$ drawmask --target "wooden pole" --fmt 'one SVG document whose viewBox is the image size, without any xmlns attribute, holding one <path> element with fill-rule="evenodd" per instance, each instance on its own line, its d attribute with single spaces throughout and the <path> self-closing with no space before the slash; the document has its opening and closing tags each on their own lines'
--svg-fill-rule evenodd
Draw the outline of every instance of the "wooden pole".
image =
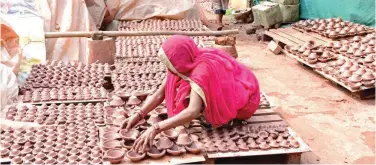
<svg viewBox="0 0 376 165">
<path fill-rule="evenodd" d="M 176 35 L 199 36 L 216 36 L 233 34 L 237 34 L 240 32 L 236 29 L 234 30 L 212 31 L 93 31 L 87 32 L 81 31 L 59 32 L 46 32 L 45 34 L 45 38 L 51 38 L 72 37 L 85 37 L 90 38 L 94 36 L 94 35 L 98 35 L 111 37 L 126 36 L 143 36 L 164 35 Z"/>
</svg>

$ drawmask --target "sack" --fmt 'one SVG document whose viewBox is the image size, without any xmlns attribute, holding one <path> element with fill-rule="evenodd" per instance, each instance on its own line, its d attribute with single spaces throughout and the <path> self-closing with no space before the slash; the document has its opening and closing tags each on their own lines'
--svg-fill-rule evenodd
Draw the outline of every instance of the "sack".
<svg viewBox="0 0 376 165">
<path fill-rule="evenodd" d="M 283 23 L 287 23 L 294 22 L 299 20 L 299 8 L 300 4 L 296 5 L 287 5 L 279 4 L 279 5 L 282 15 L 283 20 L 282 21 Z"/>
</svg>

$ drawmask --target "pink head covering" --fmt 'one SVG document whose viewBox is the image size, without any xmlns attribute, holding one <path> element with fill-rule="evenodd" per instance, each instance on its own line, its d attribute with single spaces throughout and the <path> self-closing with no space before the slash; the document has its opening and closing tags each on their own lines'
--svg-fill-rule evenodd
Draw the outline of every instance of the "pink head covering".
<svg viewBox="0 0 376 165">
<path fill-rule="evenodd" d="M 165 94 L 167 108 L 169 117 L 176 115 L 188 106 L 186 99 L 189 96 L 191 89 L 195 90 L 203 99 L 205 103 L 204 116 L 207 121 L 214 127 L 218 127 L 237 117 L 238 111 L 244 107 L 248 102 L 252 95 L 257 95 L 255 102 L 259 103 L 259 86 L 256 78 L 252 72 L 246 67 L 238 62 L 232 57 L 223 51 L 215 49 L 206 49 L 198 48 L 191 38 L 184 36 L 177 35 L 171 37 L 164 42 L 162 46 L 163 51 L 167 57 L 169 62 L 161 60 L 166 63 L 171 63 L 173 67 L 179 74 L 173 73 L 170 67 L 167 76 L 167 82 Z M 182 79 L 181 75 L 187 77 L 191 82 Z M 201 91 L 191 86 L 197 84 Z"/>
</svg>

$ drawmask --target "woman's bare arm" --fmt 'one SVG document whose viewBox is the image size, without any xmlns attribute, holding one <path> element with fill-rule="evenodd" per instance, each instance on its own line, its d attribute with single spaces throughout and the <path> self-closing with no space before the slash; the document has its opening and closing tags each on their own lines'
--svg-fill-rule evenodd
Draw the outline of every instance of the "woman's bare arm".
<svg viewBox="0 0 376 165">
<path fill-rule="evenodd" d="M 158 90 L 152 95 L 147 98 L 144 105 L 141 108 L 142 113 L 146 115 L 147 114 L 154 109 L 159 105 L 162 103 L 165 98 L 166 78 L 162 82 L 162 83 Z"/>
<path fill-rule="evenodd" d="M 181 112 L 175 116 L 166 120 L 162 121 L 158 123 L 161 131 L 176 127 L 187 123 L 198 117 L 199 117 L 203 102 L 201 98 L 195 91 L 192 90 L 191 89 L 189 106 Z"/>
<path fill-rule="evenodd" d="M 191 89 L 189 106 L 181 112 L 175 116 L 167 119 L 156 124 L 157 125 L 159 126 L 159 130 L 157 131 L 156 127 L 151 127 L 144 132 L 135 142 L 133 146 L 133 149 L 139 152 L 144 152 L 148 147 L 149 145 L 149 149 L 152 147 L 153 141 L 155 137 L 159 132 L 158 131 L 162 131 L 182 125 L 189 122 L 194 119 L 198 117 L 199 117 L 201 108 L 203 103 L 202 99 L 200 97 L 197 93 L 192 90 Z"/>
</svg>

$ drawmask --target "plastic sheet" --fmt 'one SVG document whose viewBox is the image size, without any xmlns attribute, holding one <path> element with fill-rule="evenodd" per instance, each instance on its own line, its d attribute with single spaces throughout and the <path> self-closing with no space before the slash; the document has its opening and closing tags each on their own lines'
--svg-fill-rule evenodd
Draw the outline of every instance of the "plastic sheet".
<svg viewBox="0 0 376 165">
<path fill-rule="evenodd" d="M 159 1 L 153 0 L 121 0 L 118 12 L 116 15 L 116 19 L 121 20 L 141 20 L 155 17 L 173 19 L 200 19 L 199 11 L 195 6 L 197 0 L 157 0 Z"/>
<path fill-rule="evenodd" d="M 4 110 L 3 109 L 6 105 L 11 104 L 17 101 L 18 89 L 18 85 L 16 76 L 11 69 L 7 66 L 3 64 L 0 64 L 0 74 L 1 80 L 0 78 L 1 83 L 0 88 L 0 96 L 1 100 L 0 105 L 0 110 Z"/>
</svg>

